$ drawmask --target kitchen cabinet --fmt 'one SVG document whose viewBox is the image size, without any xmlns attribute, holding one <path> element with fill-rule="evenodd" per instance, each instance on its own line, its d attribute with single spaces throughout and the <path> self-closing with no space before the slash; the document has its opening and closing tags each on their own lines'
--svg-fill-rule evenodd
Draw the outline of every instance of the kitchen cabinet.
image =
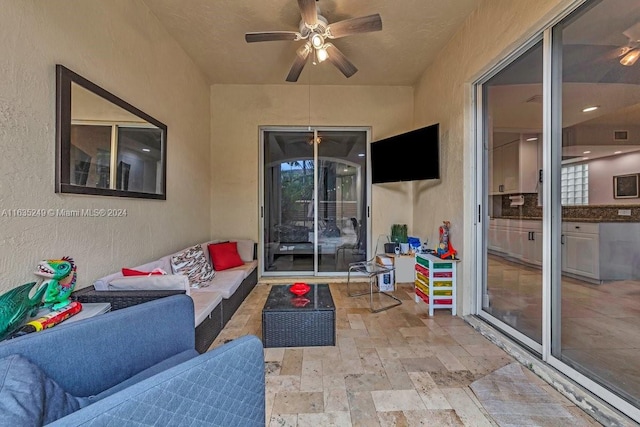
<svg viewBox="0 0 640 427">
<path fill-rule="evenodd" d="M 509 194 L 532 193 L 537 192 L 537 179 L 538 171 L 537 158 L 538 156 L 537 141 L 526 141 L 522 136 L 520 140 L 513 141 L 497 147 L 492 150 L 489 163 L 490 177 L 490 194 Z"/>
<path fill-rule="evenodd" d="M 633 280 L 640 280 L 640 223 L 615 222 L 611 223 L 573 222 L 565 221 L 562 224 L 561 247 L 561 267 L 563 273 L 589 282 L 600 283 L 604 281 Z M 487 248 L 490 253 L 515 261 L 537 266 L 542 266 L 542 221 L 496 218 L 490 219 L 487 240 Z"/>
<path fill-rule="evenodd" d="M 600 249 L 599 224 L 595 223 L 585 223 L 563 222 L 562 227 L 563 232 L 561 237 L 562 255 L 562 271 L 568 273 L 574 274 L 598 280 L 600 279 Z"/>
<path fill-rule="evenodd" d="M 490 251 L 506 257 L 536 265 L 542 265 L 542 222 L 535 220 L 499 219 L 491 219 L 489 226 L 489 232 L 487 246 Z"/>
<path fill-rule="evenodd" d="M 497 252 L 505 252 L 506 243 L 505 240 L 505 232 L 507 220 L 499 219 L 490 219 L 489 223 L 488 234 L 488 239 L 487 243 L 488 249 Z"/>
</svg>

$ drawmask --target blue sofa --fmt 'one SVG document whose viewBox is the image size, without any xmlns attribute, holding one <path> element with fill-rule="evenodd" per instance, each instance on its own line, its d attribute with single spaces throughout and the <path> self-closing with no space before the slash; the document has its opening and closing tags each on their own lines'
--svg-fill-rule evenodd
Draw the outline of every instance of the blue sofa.
<svg viewBox="0 0 640 427">
<path fill-rule="evenodd" d="M 182 293 L 71 323 L 63 323 L 47 330 L 0 342 L 0 425 L 38 425 L 45 424 L 65 426 L 94 425 L 179 426 L 183 425 L 230 426 L 265 426 L 265 386 L 263 349 L 261 341 L 253 335 L 244 336 L 203 354 L 195 350 L 194 308 L 192 299 Z M 52 382 L 64 402 L 74 411 L 60 418 L 60 409 L 51 407 L 60 402 L 60 396 L 52 396 Z M 22 412 L 40 419 L 19 421 Z M 41 375 L 31 379 L 31 374 L 37 370 Z M 11 382 L 11 375 L 20 377 Z M 43 377 L 48 385 L 40 384 Z M 28 390 L 15 390 L 25 386 Z"/>
</svg>

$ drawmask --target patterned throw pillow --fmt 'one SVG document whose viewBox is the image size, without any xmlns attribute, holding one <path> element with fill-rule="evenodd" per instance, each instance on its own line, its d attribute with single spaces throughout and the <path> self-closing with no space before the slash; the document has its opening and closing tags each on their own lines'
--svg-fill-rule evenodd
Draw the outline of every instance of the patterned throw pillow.
<svg viewBox="0 0 640 427">
<path fill-rule="evenodd" d="M 208 282 L 215 276 L 215 272 L 207 260 L 201 245 L 199 244 L 186 249 L 179 254 L 172 256 L 171 260 L 171 264 L 174 274 L 181 274 L 187 276 L 191 287 L 196 288 L 204 287 L 208 286 Z"/>
</svg>

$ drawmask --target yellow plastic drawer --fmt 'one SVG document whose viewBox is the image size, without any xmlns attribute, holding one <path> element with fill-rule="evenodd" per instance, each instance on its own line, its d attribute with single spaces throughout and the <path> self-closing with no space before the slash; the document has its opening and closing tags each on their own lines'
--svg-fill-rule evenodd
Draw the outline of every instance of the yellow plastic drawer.
<svg viewBox="0 0 640 427">
<path fill-rule="evenodd" d="M 453 282 L 451 281 L 435 281 L 431 284 L 436 288 L 439 287 L 447 287 L 451 288 L 453 284 Z"/>
</svg>

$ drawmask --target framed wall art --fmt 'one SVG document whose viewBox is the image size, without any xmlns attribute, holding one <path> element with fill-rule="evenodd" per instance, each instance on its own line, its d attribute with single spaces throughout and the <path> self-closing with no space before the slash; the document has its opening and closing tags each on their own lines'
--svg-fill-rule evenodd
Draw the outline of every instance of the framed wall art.
<svg viewBox="0 0 640 427">
<path fill-rule="evenodd" d="M 625 198 L 639 198 L 639 174 L 630 174 L 626 175 L 613 176 L 614 198 L 618 199 Z"/>
</svg>

